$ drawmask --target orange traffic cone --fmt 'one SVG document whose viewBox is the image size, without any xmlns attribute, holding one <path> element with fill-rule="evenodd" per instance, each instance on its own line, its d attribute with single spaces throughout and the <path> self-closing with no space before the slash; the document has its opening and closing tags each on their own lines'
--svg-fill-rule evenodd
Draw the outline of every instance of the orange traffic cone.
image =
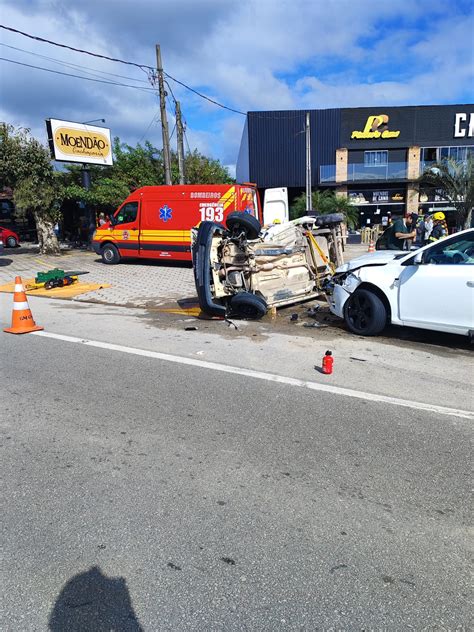
<svg viewBox="0 0 474 632">
<path fill-rule="evenodd" d="M 18 334 L 30 333 L 34 331 L 43 330 L 44 328 L 36 325 L 31 312 L 24 289 L 21 277 L 17 276 L 15 279 L 14 299 L 12 317 L 12 324 L 11 328 L 5 328 L 4 331 L 9 333 Z"/>
<path fill-rule="evenodd" d="M 375 244 L 373 240 L 370 240 L 368 250 L 369 253 L 375 252 Z"/>
</svg>

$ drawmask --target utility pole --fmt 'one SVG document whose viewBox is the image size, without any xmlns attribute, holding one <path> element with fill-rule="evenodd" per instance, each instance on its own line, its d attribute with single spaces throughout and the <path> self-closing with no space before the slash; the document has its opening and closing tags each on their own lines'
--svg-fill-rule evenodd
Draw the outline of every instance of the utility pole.
<svg viewBox="0 0 474 632">
<path fill-rule="evenodd" d="M 162 126 L 163 150 L 165 176 L 165 183 L 168 185 L 172 184 L 171 177 L 171 163 L 168 124 L 166 114 L 166 104 L 165 100 L 166 94 L 164 86 L 164 81 L 160 45 L 156 45 L 157 72 L 159 89 L 161 120 Z"/>
<path fill-rule="evenodd" d="M 183 129 L 181 113 L 180 102 L 176 101 L 175 112 L 176 110 L 176 119 L 177 141 L 178 164 L 179 172 L 179 184 L 185 184 L 184 152 L 183 139 Z"/>
<path fill-rule="evenodd" d="M 306 211 L 312 211 L 311 179 L 311 150 L 310 127 L 310 114 L 308 111 L 306 114 Z"/>
</svg>

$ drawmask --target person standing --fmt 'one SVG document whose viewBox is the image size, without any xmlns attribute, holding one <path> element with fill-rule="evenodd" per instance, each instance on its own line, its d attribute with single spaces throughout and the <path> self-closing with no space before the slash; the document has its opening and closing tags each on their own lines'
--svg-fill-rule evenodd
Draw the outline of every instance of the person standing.
<svg viewBox="0 0 474 632">
<path fill-rule="evenodd" d="M 427 214 L 425 215 L 424 226 L 424 234 L 423 245 L 427 245 L 429 242 L 429 238 L 433 229 L 433 219 L 431 215 Z"/>
<path fill-rule="evenodd" d="M 416 239 L 416 228 L 418 220 L 418 214 L 414 213 L 410 213 L 407 217 L 407 223 L 411 229 L 412 236 L 405 239 L 403 246 L 403 250 L 407 250 L 410 251 L 413 244 Z"/>
<path fill-rule="evenodd" d="M 416 228 L 412 226 L 413 220 L 416 216 L 416 214 L 410 214 L 408 216 L 395 220 L 391 226 L 386 230 L 383 236 L 387 249 L 392 250 L 403 250 L 407 240 L 413 240 L 416 236 Z"/>
<path fill-rule="evenodd" d="M 433 216 L 433 221 L 434 225 L 428 240 L 430 242 L 434 242 L 446 236 L 447 236 L 447 231 L 445 219 L 445 214 L 442 212 L 436 212 Z"/>
</svg>

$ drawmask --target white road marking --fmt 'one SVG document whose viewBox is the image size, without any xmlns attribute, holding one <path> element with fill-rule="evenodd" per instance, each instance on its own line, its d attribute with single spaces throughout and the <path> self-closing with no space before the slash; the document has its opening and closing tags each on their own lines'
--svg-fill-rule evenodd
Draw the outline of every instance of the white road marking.
<svg viewBox="0 0 474 632">
<path fill-rule="evenodd" d="M 440 406 L 432 404 L 407 400 L 335 386 L 314 382 L 238 367 L 147 350 L 140 349 L 99 341 L 90 340 L 71 336 L 42 331 L 32 332 L 32 335 L 60 340 L 67 342 L 134 355 L 152 358 L 164 361 L 253 378 L 342 396 L 355 398 L 368 401 L 393 405 L 445 415 L 460 417 L 474 420 L 474 411 L 470 411 Z"/>
</svg>

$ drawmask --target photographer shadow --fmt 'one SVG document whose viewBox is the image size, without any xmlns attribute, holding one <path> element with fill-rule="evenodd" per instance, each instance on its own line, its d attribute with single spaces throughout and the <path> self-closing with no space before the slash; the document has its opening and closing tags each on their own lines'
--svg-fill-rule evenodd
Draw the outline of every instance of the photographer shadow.
<svg viewBox="0 0 474 632">
<path fill-rule="evenodd" d="M 112 630 L 119 632 L 143 632 L 143 629 L 134 611 L 126 581 L 123 577 L 106 577 L 98 566 L 93 566 L 88 571 L 76 575 L 67 582 L 61 591 L 50 614 L 48 629 L 54 632 L 104 632 Z"/>
</svg>

